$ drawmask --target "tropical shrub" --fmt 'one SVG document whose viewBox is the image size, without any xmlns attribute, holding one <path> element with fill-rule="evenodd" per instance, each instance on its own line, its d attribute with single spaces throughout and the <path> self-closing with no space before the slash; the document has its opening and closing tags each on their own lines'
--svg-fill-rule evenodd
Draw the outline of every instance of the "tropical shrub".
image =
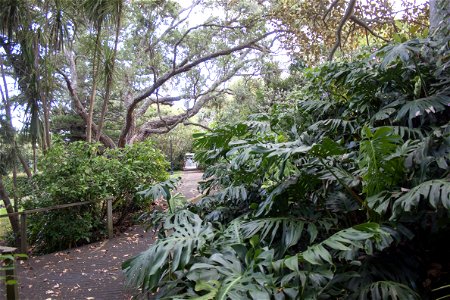
<svg viewBox="0 0 450 300">
<path fill-rule="evenodd" d="M 32 190 L 32 185 L 31 187 L 30 181 L 26 174 L 22 173 L 19 173 L 16 178 L 16 191 L 14 188 L 13 178 L 10 174 L 10 176 L 5 176 L 4 179 L 5 190 L 10 191 L 13 196 L 14 190 L 16 195 L 16 197 L 21 198 L 29 196 Z"/>
<path fill-rule="evenodd" d="M 197 160 L 208 165 L 202 187 L 207 195 L 198 203 L 166 214 L 160 224 L 160 239 L 147 250 L 123 265 L 128 284 L 142 289 L 143 293 L 155 292 L 157 298 L 200 299 L 429 299 L 435 296 L 431 290 L 450 283 L 450 262 L 447 250 L 440 242 L 450 235 L 450 178 L 448 165 L 450 161 L 450 58 L 449 40 L 439 41 L 426 39 L 388 45 L 372 54 L 361 55 L 356 61 L 329 63 L 300 73 L 286 99 L 276 103 L 268 113 L 261 113 L 244 122 L 224 125 L 211 132 L 196 134 Z"/>
<path fill-rule="evenodd" d="M 131 213 L 143 208 L 146 204 L 142 197 L 136 196 L 136 189 L 140 186 L 153 184 L 167 178 L 167 163 L 161 153 L 155 149 L 151 142 L 138 143 L 119 149 L 105 149 L 99 144 L 92 144 L 81 142 L 66 143 L 58 139 L 39 163 L 39 173 L 34 176 L 32 185 L 35 189 L 31 199 L 23 204 L 25 209 L 30 209 L 84 201 L 93 201 L 93 203 L 80 206 L 29 215 L 29 239 L 34 246 L 36 251 L 52 251 L 75 246 L 101 237 L 105 234 L 104 221 L 106 213 L 105 198 L 113 197 L 113 206 L 116 217 L 116 224 L 120 223 Z"/>
</svg>

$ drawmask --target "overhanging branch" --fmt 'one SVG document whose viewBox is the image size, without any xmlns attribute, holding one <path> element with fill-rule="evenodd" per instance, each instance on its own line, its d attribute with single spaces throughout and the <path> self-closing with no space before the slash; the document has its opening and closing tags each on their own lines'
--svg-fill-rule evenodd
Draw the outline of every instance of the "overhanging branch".
<svg viewBox="0 0 450 300">
<path fill-rule="evenodd" d="M 188 109 L 185 113 L 173 116 L 164 117 L 163 120 L 159 119 L 150 120 L 141 126 L 135 136 L 133 136 L 131 140 L 132 142 L 142 140 L 152 134 L 159 134 L 168 132 L 180 123 L 187 122 L 187 120 L 197 114 L 204 105 L 208 102 L 221 94 L 228 92 L 226 89 L 222 90 L 217 90 L 220 85 L 233 77 L 248 61 L 243 61 L 237 65 L 226 74 L 219 79 L 206 91 L 199 95 L 195 103 L 192 108 Z M 248 49 L 244 55 L 248 55 L 251 49 Z"/>
<path fill-rule="evenodd" d="M 275 33 L 278 31 L 272 31 L 258 37 L 231 48 L 220 50 L 203 56 L 195 60 L 190 63 L 184 62 L 177 66 L 175 68 L 156 79 L 152 85 L 146 89 L 139 95 L 135 97 L 130 105 L 127 109 L 125 124 L 121 132 L 118 143 L 119 147 L 125 146 L 126 138 L 132 125 L 134 111 L 139 103 L 150 96 L 165 83 L 176 75 L 186 72 L 203 63 L 219 57 L 229 55 L 232 53 L 242 50 L 252 48 L 254 44 L 270 35 Z"/>
<path fill-rule="evenodd" d="M 341 44 L 342 29 L 346 22 L 349 20 L 353 13 L 356 2 L 356 0 L 350 0 L 350 1 L 343 16 L 340 21 L 336 31 L 336 39 L 335 43 L 330 52 L 328 58 L 329 61 L 332 61 L 334 54 Z"/>
</svg>

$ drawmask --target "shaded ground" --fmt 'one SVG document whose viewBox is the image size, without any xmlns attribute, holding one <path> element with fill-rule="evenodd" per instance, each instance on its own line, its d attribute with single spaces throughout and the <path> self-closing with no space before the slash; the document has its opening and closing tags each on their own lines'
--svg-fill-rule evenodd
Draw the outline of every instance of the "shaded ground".
<svg viewBox="0 0 450 300">
<path fill-rule="evenodd" d="M 132 293 L 124 288 L 121 267 L 122 262 L 147 249 L 154 239 L 154 232 L 146 232 L 139 226 L 135 226 L 112 239 L 56 253 L 31 258 L 18 264 L 18 269 L 20 292 L 20 299 L 38 300 L 43 299 L 130 299 Z M 186 198 L 191 198 L 197 195 L 197 183 L 201 178 L 201 172 L 189 171 L 182 174 L 182 181 L 178 191 L 184 194 Z M 3 283 L 0 287 L 0 300 L 4 294 L 4 288 Z"/>
<path fill-rule="evenodd" d="M 197 189 L 198 183 L 202 178 L 203 173 L 198 171 L 186 171 L 184 172 L 183 172 L 181 177 L 182 177 L 180 186 L 177 190 L 177 192 L 179 192 L 183 194 L 187 199 L 189 199 L 198 195 L 199 195 L 199 193 Z"/>
</svg>

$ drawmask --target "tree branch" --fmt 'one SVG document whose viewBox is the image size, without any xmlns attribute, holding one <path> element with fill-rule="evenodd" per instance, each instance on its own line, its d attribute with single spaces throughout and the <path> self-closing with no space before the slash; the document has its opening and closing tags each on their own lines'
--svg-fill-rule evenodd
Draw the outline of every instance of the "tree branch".
<svg viewBox="0 0 450 300">
<path fill-rule="evenodd" d="M 377 34 L 363 21 L 357 18 L 356 16 L 352 15 L 350 18 L 354 23 L 362 27 L 368 31 L 369 33 L 378 38 L 383 40 L 384 42 L 388 42 L 390 41 L 381 36 Z"/>
<path fill-rule="evenodd" d="M 142 140 L 152 134 L 159 134 L 168 132 L 172 129 L 177 125 L 187 120 L 198 113 L 203 106 L 209 101 L 216 97 L 225 91 L 217 91 L 217 88 L 223 83 L 227 81 L 233 77 L 248 61 L 242 61 L 226 74 L 219 79 L 215 81 L 213 85 L 206 91 L 199 95 L 197 100 L 192 108 L 187 110 L 185 113 L 173 116 L 166 117 L 164 120 L 157 119 L 149 121 L 142 125 L 139 129 L 135 136 L 132 137 L 131 142 Z M 248 49 L 244 55 L 248 55 L 251 49 Z"/>
<path fill-rule="evenodd" d="M 188 19 L 194 7 L 200 3 L 200 1 L 195 1 L 192 5 L 183 9 L 179 12 L 179 16 L 186 11 L 189 11 L 186 16 L 175 23 L 176 19 L 173 19 L 171 23 L 167 29 L 156 39 L 151 43 L 150 44 L 144 52 L 148 52 L 152 50 L 165 36 L 175 28 Z"/>
<path fill-rule="evenodd" d="M 73 53 L 66 52 L 66 56 L 69 62 L 71 73 L 72 80 L 63 72 L 60 70 L 56 71 L 64 78 L 76 111 L 79 116 L 84 120 L 86 124 L 88 124 L 89 116 L 79 98 L 77 90 L 78 87 L 77 82 L 77 75 L 75 61 L 74 61 Z M 100 136 L 100 141 L 106 146 L 111 148 L 115 148 L 116 146 L 113 140 L 105 134 L 101 133 Z M 92 131 L 96 134 L 98 133 L 98 127 L 93 121 L 91 124 Z"/>
<path fill-rule="evenodd" d="M 207 54 L 189 63 L 180 65 L 170 71 L 169 71 L 154 81 L 153 85 L 148 88 L 139 95 L 134 98 L 127 110 L 125 124 L 121 132 L 119 139 L 118 146 L 123 147 L 126 142 L 126 137 L 132 124 L 133 116 L 134 111 L 139 103 L 154 93 L 161 86 L 176 75 L 186 72 L 195 67 L 203 63 L 219 57 L 228 55 L 234 52 L 250 48 L 257 42 L 278 31 L 271 31 L 256 38 L 245 42 L 237 46 Z"/>
<path fill-rule="evenodd" d="M 334 8 L 336 7 L 340 0 L 334 0 L 330 5 L 325 13 L 323 17 L 323 21 L 325 22 L 328 15 L 329 14 L 330 14 L 333 9 Z"/>
<path fill-rule="evenodd" d="M 188 35 L 191 32 L 197 29 L 204 27 L 216 27 L 222 29 L 241 29 L 244 27 L 242 26 L 234 26 L 217 24 L 209 23 L 204 23 L 190 28 L 186 30 L 186 31 L 179 40 L 175 43 L 173 53 L 173 62 L 172 62 L 174 70 L 176 66 L 177 48 Z M 186 59 L 182 61 L 184 61 L 187 59 L 185 58 Z"/>
<path fill-rule="evenodd" d="M 174 96 L 169 96 L 159 97 L 158 99 L 158 103 L 162 105 L 167 105 L 172 106 L 174 101 L 175 102 L 185 99 L 191 99 L 195 97 L 187 94 L 186 95 Z M 151 105 L 156 103 L 157 99 L 155 98 L 147 98 L 136 113 L 136 117 L 138 118 L 143 116 Z"/>
<path fill-rule="evenodd" d="M 208 131 L 212 131 L 212 129 L 206 126 L 199 123 L 196 123 L 188 121 L 184 121 L 183 124 L 183 125 L 188 126 L 188 125 L 197 126 L 202 128 Z"/>
<path fill-rule="evenodd" d="M 352 16 L 356 2 L 356 0 L 350 0 L 343 17 L 342 18 L 340 22 L 336 31 L 336 39 L 335 43 L 330 52 L 328 57 L 328 61 L 332 61 L 334 55 L 336 51 L 341 44 L 341 40 L 342 32 L 343 27 L 348 20 Z"/>
</svg>

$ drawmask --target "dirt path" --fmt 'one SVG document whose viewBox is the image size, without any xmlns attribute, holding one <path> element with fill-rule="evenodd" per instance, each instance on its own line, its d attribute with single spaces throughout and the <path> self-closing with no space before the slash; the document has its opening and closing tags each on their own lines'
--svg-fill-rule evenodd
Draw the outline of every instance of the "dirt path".
<svg viewBox="0 0 450 300">
<path fill-rule="evenodd" d="M 179 192 L 183 194 L 187 199 L 189 199 L 198 195 L 199 195 L 199 193 L 197 189 L 198 183 L 202 178 L 203 173 L 198 171 L 186 171 L 182 173 L 181 183 L 180 186 L 177 190 L 177 192 Z"/>
<path fill-rule="evenodd" d="M 131 295 L 130 291 L 126 291 L 123 285 L 123 276 L 121 270 L 122 262 L 147 249 L 153 241 L 154 232 L 145 232 L 140 226 L 134 226 L 113 239 L 55 253 L 42 256 L 32 257 L 18 264 L 18 269 L 20 293 L 20 299 L 24 300 L 57 299 L 103 299 L 107 300 L 122 299 L 130 299 Z M 192 198 L 198 194 L 197 183 L 201 178 L 201 172 L 190 171 L 182 173 L 182 181 L 178 191 L 184 194 L 186 198 Z M 4 285 L 0 284 L 0 300 L 4 294 Z"/>
</svg>

